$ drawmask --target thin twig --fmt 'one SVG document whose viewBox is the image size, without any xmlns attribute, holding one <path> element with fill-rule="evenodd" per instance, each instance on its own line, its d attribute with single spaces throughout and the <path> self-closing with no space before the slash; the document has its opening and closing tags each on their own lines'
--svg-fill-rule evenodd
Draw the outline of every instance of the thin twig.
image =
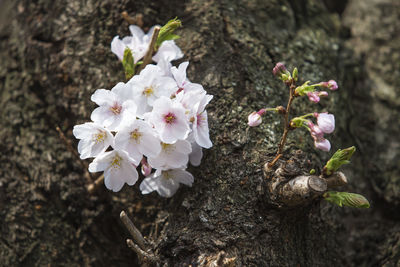
<svg viewBox="0 0 400 267">
<path fill-rule="evenodd" d="M 135 241 L 139 246 L 141 249 L 146 250 L 147 248 L 147 243 L 143 236 L 130 219 L 125 212 L 126 211 L 121 211 L 120 215 L 120 219 L 121 219 L 125 226 L 128 230 Z"/>
<path fill-rule="evenodd" d="M 126 242 L 129 248 L 130 248 L 135 252 L 136 252 L 141 259 L 141 260 L 145 262 L 148 261 L 153 262 L 153 263 L 157 262 L 157 257 L 143 250 L 136 244 L 130 239 L 127 239 Z"/>
<path fill-rule="evenodd" d="M 88 164 L 80 158 L 78 153 L 77 153 L 76 149 L 73 148 L 71 140 L 67 139 L 67 138 L 59 126 L 56 126 L 56 129 L 58 133 L 60 138 L 63 142 L 67 148 L 67 150 L 71 152 L 78 161 L 84 170 L 85 172 L 85 178 L 91 183 L 93 178 L 90 172 L 88 172 Z"/>
<path fill-rule="evenodd" d="M 124 10 L 121 14 L 124 19 L 124 20 L 128 22 L 128 24 L 134 24 L 140 27 L 141 29 L 143 26 L 143 14 L 138 13 L 133 17 L 129 16 L 127 12 L 125 11 Z"/>
<path fill-rule="evenodd" d="M 288 103 L 286 108 L 286 112 L 284 115 L 284 131 L 282 137 L 278 146 L 278 150 L 276 155 L 275 157 L 268 166 L 268 167 L 272 167 L 274 165 L 281 155 L 286 142 L 287 136 L 290 129 L 289 115 L 292 102 L 295 96 L 294 94 L 294 90 L 296 87 L 293 80 L 291 81 L 290 87 L 289 98 Z"/>
<path fill-rule="evenodd" d="M 104 174 L 103 174 L 97 178 L 93 183 L 90 183 L 87 187 L 87 191 L 90 193 L 88 194 L 93 194 L 100 185 L 103 184 L 104 178 Z"/>
<path fill-rule="evenodd" d="M 161 28 L 159 26 L 155 26 L 154 29 L 152 36 L 151 41 L 149 45 L 148 49 L 144 57 L 143 62 L 139 67 L 137 73 L 140 73 L 145 67 L 145 66 L 151 62 L 155 46 L 158 36 L 159 33 Z"/>
</svg>

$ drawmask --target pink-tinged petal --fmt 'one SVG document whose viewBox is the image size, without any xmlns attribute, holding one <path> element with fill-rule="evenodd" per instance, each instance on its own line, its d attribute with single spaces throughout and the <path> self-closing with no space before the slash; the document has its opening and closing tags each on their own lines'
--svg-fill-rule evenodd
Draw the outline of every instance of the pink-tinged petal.
<svg viewBox="0 0 400 267">
<path fill-rule="evenodd" d="M 314 144 L 316 148 L 321 150 L 324 151 L 329 152 L 331 147 L 331 145 L 329 141 L 329 140 L 322 138 L 323 139 L 318 139 L 314 141 Z"/>
<path fill-rule="evenodd" d="M 150 175 L 152 170 L 152 168 L 147 161 L 146 158 L 143 158 L 141 161 L 141 170 L 142 174 L 146 177 Z"/>
<path fill-rule="evenodd" d="M 333 114 L 323 113 L 319 113 L 317 119 L 318 127 L 325 133 L 329 134 L 333 132 L 335 128 L 335 119 Z"/>
<path fill-rule="evenodd" d="M 262 122 L 262 118 L 258 113 L 254 111 L 254 112 L 251 113 L 248 117 L 248 125 L 251 127 L 255 127 L 261 124 Z"/>
<path fill-rule="evenodd" d="M 104 171 L 104 183 L 107 189 L 114 191 L 112 192 L 117 192 L 121 190 L 124 184 L 124 180 L 123 180 L 116 176 L 118 175 L 116 171 L 113 169 L 109 168 Z"/>
<path fill-rule="evenodd" d="M 93 110 L 92 114 L 91 115 L 91 120 L 96 123 L 101 124 L 99 125 L 105 126 L 104 123 L 105 119 L 112 115 L 110 113 L 109 107 L 105 106 L 100 106 Z"/>
<path fill-rule="evenodd" d="M 208 148 L 212 147 L 212 143 L 209 136 L 209 131 L 207 113 L 208 112 L 204 111 L 202 113 L 197 115 L 197 117 L 194 122 L 193 129 L 194 137 L 196 141 L 201 147 Z"/>
<path fill-rule="evenodd" d="M 112 41 L 111 44 L 111 50 L 118 58 L 118 59 L 122 61 L 123 59 L 124 51 L 126 47 L 126 46 L 119 38 L 119 36 L 115 36 Z"/>
<path fill-rule="evenodd" d="M 138 38 L 138 39 L 142 39 L 145 34 L 144 34 L 143 30 L 139 27 L 135 25 L 131 25 L 130 24 L 129 29 L 133 37 L 134 36 Z"/>
<path fill-rule="evenodd" d="M 91 97 L 91 101 L 95 102 L 96 104 L 100 106 L 105 105 L 111 105 L 117 100 L 115 94 L 109 90 L 103 89 L 97 89 L 93 95 Z"/>
<path fill-rule="evenodd" d="M 318 92 L 308 92 L 307 95 L 310 101 L 315 102 L 313 103 L 318 103 L 320 101 L 320 97 L 318 96 Z"/>
<path fill-rule="evenodd" d="M 201 164 L 201 160 L 203 156 L 202 148 L 196 143 L 194 143 L 196 142 L 192 143 L 192 151 L 190 155 L 189 156 L 189 160 L 191 164 L 191 165 L 195 166 L 199 166 Z"/>
</svg>

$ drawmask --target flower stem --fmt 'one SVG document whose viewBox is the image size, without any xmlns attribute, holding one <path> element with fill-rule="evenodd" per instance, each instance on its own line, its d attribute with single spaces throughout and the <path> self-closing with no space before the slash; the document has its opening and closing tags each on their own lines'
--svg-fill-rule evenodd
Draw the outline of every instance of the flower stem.
<svg viewBox="0 0 400 267">
<path fill-rule="evenodd" d="M 139 74 L 150 62 L 151 64 L 151 61 L 155 47 L 156 42 L 160 31 L 160 27 L 158 26 L 157 25 L 154 29 L 148 49 L 144 57 L 143 62 L 140 66 L 138 70 L 137 69 L 137 74 Z"/>
<path fill-rule="evenodd" d="M 296 87 L 293 79 L 292 81 L 289 88 L 289 98 L 288 103 L 286 108 L 286 112 L 284 115 L 284 131 L 281 139 L 279 143 L 277 152 L 275 157 L 268 165 L 268 167 L 272 167 L 282 155 L 283 149 L 286 142 L 288 131 L 289 133 L 290 127 L 289 117 L 291 105 L 294 98 L 294 91 Z"/>
</svg>

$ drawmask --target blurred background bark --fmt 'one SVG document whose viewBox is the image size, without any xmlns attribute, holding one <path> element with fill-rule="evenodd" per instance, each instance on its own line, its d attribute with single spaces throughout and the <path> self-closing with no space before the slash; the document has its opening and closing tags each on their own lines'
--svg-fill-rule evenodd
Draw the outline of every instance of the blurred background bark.
<svg viewBox="0 0 400 267">
<path fill-rule="evenodd" d="M 194 265 L 213 261 L 221 251 L 237 266 L 395 266 L 400 264 L 400 154 L 399 128 L 400 112 L 400 2 L 392 0 L 344 1 L 324 0 L 280 1 L 276 0 L 132 1 L 99 1 L 1 0 L 0 5 L 0 152 L 0 266 L 84 265 L 91 266 L 134 266 L 139 264 L 136 255 L 124 244 L 128 234 L 119 219 L 119 214 L 124 208 L 145 236 L 154 233 L 161 238 L 157 250 L 162 262 L 170 266 Z M 125 77 L 121 65 L 109 49 L 114 35 L 128 36 L 128 24 L 120 14 L 124 11 L 131 15 L 143 14 L 144 28 L 163 23 L 176 16 L 182 20 L 181 38 L 177 42 L 190 62 L 188 77 L 194 82 L 201 83 L 214 98 L 209 107 L 209 119 L 214 146 L 206 152 L 201 167 L 188 169 L 196 176 L 193 188 L 181 188 L 172 199 L 164 199 L 154 193 L 143 197 L 136 186 L 126 187 L 119 193 L 112 193 L 102 187 L 95 195 L 89 195 L 85 188 L 84 170 L 62 142 L 55 128 L 59 126 L 76 146 L 77 142 L 71 132 L 73 125 L 88 121 L 95 104 L 90 101 L 90 95 L 98 88 L 111 88 Z M 337 207 L 318 201 L 306 206 L 289 210 L 276 210 L 267 201 L 262 165 L 273 156 L 282 131 L 279 118 L 268 115 L 260 127 L 247 130 L 246 120 L 249 113 L 262 107 L 284 105 L 287 98 L 287 89 L 272 76 L 271 70 L 277 61 L 284 61 L 289 68 L 298 67 L 302 81 L 338 80 L 340 89 L 316 106 L 304 100 L 296 100 L 294 113 L 328 111 L 336 116 L 337 127 L 331 139 L 334 151 L 354 144 L 358 149 L 352 161 L 344 170 L 350 180 L 347 190 L 365 195 L 373 204 L 368 211 Z M 329 155 L 315 151 L 306 133 L 300 130 L 290 134 L 285 161 L 301 149 L 307 152 L 301 155 L 304 169 L 321 168 Z"/>
</svg>

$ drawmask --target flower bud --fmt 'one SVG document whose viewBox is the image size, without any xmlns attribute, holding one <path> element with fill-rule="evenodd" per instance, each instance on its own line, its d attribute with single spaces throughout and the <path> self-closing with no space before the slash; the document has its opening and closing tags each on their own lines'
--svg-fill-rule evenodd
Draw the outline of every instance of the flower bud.
<svg viewBox="0 0 400 267">
<path fill-rule="evenodd" d="M 307 95 L 310 101 L 315 102 L 313 103 L 318 103 L 320 100 L 319 93 L 317 92 L 308 92 Z"/>
<path fill-rule="evenodd" d="M 248 117 L 248 124 L 250 127 L 254 127 L 260 125 L 262 121 L 261 115 L 256 112 L 252 112 Z"/>
<path fill-rule="evenodd" d="M 290 73 L 286 68 L 284 64 L 280 62 L 278 62 L 273 69 L 273 75 L 278 77 L 280 79 L 285 82 L 289 82 L 292 78 Z"/>
<path fill-rule="evenodd" d="M 335 128 L 335 119 L 333 114 L 323 113 L 314 113 L 314 115 L 317 119 L 317 123 L 319 128 L 324 133 L 329 134 L 333 132 Z"/>
<path fill-rule="evenodd" d="M 333 91 L 338 89 L 338 85 L 337 85 L 336 81 L 332 80 L 327 81 L 329 82 L 321 82 L 319 85 L 323 87 L 327 88 Z"/>
<path fill-rule="evenodd" d="M 331 145 L 329 141 L 330 140 L 328 140 L 324 138 L 320 138 L 322 139 L 318 139 L 314 141 L 314 144 L 316 148 L 326 152 L 329 152 L 331 147 Z"/>
<path fill-rule="evenodd" d="M 150 175 L 152 170 L 152 167 L 150 166 L 145 158 L 144 157 L 141 161 L 141 170 L 142 174 L 146 177 Z"/>
</svg>

